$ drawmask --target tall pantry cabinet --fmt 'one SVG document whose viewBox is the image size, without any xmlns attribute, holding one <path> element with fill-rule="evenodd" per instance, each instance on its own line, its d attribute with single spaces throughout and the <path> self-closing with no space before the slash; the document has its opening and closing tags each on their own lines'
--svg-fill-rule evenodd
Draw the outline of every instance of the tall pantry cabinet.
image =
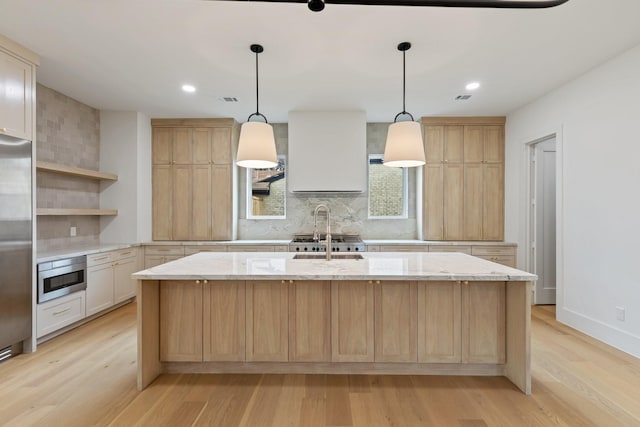
<svg viewBox="0 0 640 427">
<path fill-rule="evenodd" d="M 235 237 L 234 210 L 236 203 L 233 189 L 236 170 L 233 160 L 234 143 L 237 139 L 238 125 L 233 119 L 152 119 L 153 142 L 152 165 L 153 201 L 153 240 L 230 240 Z"/>
<path fill-rule="evenodd" d="M 423 171 L 423 199 L 424 203 L 423 218 L 424 240 L 502 241 L 504 237 L 504 117 L 422 117 L 426 162 Z"/>
</svg>

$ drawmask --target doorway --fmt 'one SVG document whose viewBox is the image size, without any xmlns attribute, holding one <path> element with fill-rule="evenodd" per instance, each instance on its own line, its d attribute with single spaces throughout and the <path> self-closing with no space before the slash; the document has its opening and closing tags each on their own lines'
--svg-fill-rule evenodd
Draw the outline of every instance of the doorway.
<svg viewBox="0 0 640 427">
<path fill-rule="evenodd" d="M 531 198 L 530 211 L 530 262 L 531 272 L 539 276 L 535 287 L 534 304 L 556 304 L 556 225 L 557 221 L 556 208 L 556 140 L 555 134 L 530 144 L 530 194 Z"/>
</svg>

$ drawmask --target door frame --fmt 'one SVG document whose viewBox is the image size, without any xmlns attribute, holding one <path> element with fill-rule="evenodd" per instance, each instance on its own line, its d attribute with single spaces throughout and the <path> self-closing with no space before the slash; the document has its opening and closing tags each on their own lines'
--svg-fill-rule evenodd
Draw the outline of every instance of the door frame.
<svg viewBox="0 0 640 427">
<path fill-rule="evenodd" d="M 544 132 L 537 136 L 526 139 L 523 145 L 526 166 L 524 200 L 525 212 L 524 243 L 524 269 L 530 272 L 535 270 L 534 257 L 532 249 L 534 225 L 531 201 L 534 196 L 533 192 L 532 179 L 535 175 L 535 167 L 532 162 L 536 144 L 552 138 L 556 139 L 556 258 L 556 307 L 564 307 L 564 236 L 563 175 L 564 161 L 563 130 L 561 126 L 553 130 Z M 533 287 L 532 304 L 535 300 L 535 285 Z"/>
</svg>

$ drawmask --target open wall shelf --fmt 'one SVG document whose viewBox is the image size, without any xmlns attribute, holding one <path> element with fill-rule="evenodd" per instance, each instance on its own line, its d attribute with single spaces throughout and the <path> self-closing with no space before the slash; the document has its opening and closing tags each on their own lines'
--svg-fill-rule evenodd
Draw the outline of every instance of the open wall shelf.
<svg viewBox="0 0 640 427">
<path fill-rule="evenodd" d="M 55 208 L 36 208 L 36 214 L 40 216 L 114 216 L 118 214 L 118 210 L 108 209 L 79 209 L 71 208 L 73 209 Z"/>
<path fill-rule="evenodd" d="M 98 180 L 117 181 L 118 177 L 116 174 L 109 173 L 63 165 L 49 162 L 37 161 L 36 164 L 36 169 L 39 171 L 47 172 L 65 175 L 76 176 L 91 179 Z"/>
</svg>

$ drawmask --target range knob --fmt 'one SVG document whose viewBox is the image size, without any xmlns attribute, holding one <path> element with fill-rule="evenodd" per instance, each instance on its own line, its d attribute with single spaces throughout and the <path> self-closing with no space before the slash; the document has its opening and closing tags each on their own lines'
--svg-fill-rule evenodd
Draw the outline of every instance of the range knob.
<svg viewBox="0 0 640 427">
<path fill-rule="evenodd" d="M 357 246 L 353 249 L 356 251 L 359 251 L 359 248 Z"/>
<path fill-rule="evenodd" d="M 347 251 L 351 251 L 351 247 L 347 247 Z"/>
<path fill-rule="evenodd" d="M 304 247 L 304 251 L 307 251 L 309 249 L 306 247 Z"/>
<path fill-rule="evenodd" d="M 294 248 L 297 250 L 295 251 L 300 251 L 300 248 L 298 247 Z"/>
</svg>

